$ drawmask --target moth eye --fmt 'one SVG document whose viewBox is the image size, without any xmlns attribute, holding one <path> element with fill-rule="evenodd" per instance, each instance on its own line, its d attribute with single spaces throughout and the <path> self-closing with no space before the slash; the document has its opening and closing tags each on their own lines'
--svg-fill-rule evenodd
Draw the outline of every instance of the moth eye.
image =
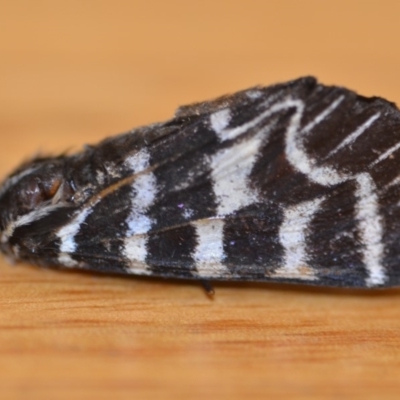
<svg viewBox="0 0 400 400">
<path fill-rule="evenodd" d="M 56 178 L 52 180 L 46 182 L 42 181 L 39 177 L 33 177 L 27 182 L 25 182 L 24 188 L 21 193 L 21 199 L 24 205 L 29 209 L 33 209 L 41 203 L 50 199 L 56 194 L 61 184 L 61 180 Z"/>
<path fill-rule="evenodd" d="M 21 199 L 23 204 L 29 209 L 35 208 L 38 204 L 44 200 L 43 191 L 43 186 L 38 178 L 33 178 L 26 182 L 20 194 Z"/>
</svg>

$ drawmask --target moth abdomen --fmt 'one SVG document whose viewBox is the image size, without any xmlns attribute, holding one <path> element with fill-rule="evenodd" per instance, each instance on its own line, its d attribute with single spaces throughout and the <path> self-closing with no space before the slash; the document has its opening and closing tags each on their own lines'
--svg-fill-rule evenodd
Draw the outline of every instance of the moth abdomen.
<svg viewBox="0 0 400 400">
<path fill-rule="evenodd" d="M 214 100 L 180 108 L 173 119 L 133 130 L 88 147 L 76 154 L 37 159 L 23 165 L 3 183 L 0 193 L 1 250 L 16 259 L 43 265 L 117 273 L 205 280 L 243 280 L 287 282 L 346 287 L 382 287 L 400 285 L 400 231 L 400 113 L 394 104 L 380 98 L 366 98 L 344 88 L 319 84 L 314 78 L 308 77 L 268 87 L 256 87 Z"/>
</svg>

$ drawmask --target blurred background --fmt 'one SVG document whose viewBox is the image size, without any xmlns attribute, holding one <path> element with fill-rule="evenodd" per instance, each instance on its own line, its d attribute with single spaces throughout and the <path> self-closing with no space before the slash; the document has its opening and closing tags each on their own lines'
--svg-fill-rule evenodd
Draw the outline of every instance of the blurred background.
<svg viewBox="0 0 400 400">
<path fill-rule="evenodd" d="M 107 135 L 123 131 L 135 126 L 169 118 L 178 105 L 203 100 L 258 84 L 266 85 L 306 75 L 316 75 L 323 83 L 343 85 L 367 95 L 380 95 L 400 102 L 400 80 L 398 74 L 400 64 L 399 33 L 400 1 L 342 0 L 331 2 L 315 0 L 210 0 L 196 1 L 74 0 L 62 1 L 40 0 L 0 0 L 0 128 L 3 150 L 0 159 L 0 173 L 9 169 L 13 162 L 38 150 L 61 151 L 88 142 L 92 143 Z"/>
<path fill-rule="evenodd" d="M 0 259 L 0 398 L 69 398 L 69 391 L 91 398 L 121 398 L 132 390 L 139 390 L 137 398 L 201 398 L 206 395 L 220 398 L 399 398 L 400 292 L 361 295 L 356 293 L 235 285 L 217 285 L 217 298 L 211 303 L 196 285 L 99 277 L 38 270 L 24 266 L 13 269 Z M 208 99 L 259 84 L 265 85 L 313 74 L 323 83 L 346 86 L 368 96 L 378 95 L 400 104 L 400 2 L 387 0 L 201 0 L 145 0 L 0 0 L 0 177 L 6 174 L 24 159 L 39 151 L 50 153 L 79 149 L 83 144 L 94 143 L 107 136 L 141 125 L 170 118 L 177 106 Z"/>
</svg>

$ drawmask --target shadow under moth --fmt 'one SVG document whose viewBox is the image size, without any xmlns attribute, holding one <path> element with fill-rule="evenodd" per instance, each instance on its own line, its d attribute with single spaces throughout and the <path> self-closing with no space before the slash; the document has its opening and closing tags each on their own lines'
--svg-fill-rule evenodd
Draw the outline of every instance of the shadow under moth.
<svg viewBox="0 0 400 400">
<path fill-rule="evenodd" d="M 310 76 L 267 87 L 256 87 L 210 101 L 179 108 L 171 120 L 146 126 L 106 139 L 75 154 L 36 158 L 20 167 L 3 182 L 0 191 L 0 244 L 2 252 L 14 260 L 24 260 L 41 266 L 82 269 L 91 271 L 185 279 L 290 282 L 339 287 L 383 287 L 400 285 L 400 112 L 395 105 L 381 98 L 366 98 L 342 87 L 324 86 Z"/>
</svg>

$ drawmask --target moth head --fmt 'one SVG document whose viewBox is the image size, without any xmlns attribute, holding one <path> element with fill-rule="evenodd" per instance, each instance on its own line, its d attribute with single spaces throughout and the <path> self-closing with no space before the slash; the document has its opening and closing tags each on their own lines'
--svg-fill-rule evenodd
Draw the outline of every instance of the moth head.
<svg viewBox="0 0 400 400">
<path fill-rule="evenodd" d="M 38 158 L 30 162 L 23 165 L 7 178 L 0 187 L 0 245 L 3 252 L 10 253 L 13 242 L 17 232 L 27 228 L 33 227 L 32 232 L 37 233 L 39 221 L 51 218 L 54 213 L 63 208 L 67 207 L 73 194 L 73 189 L 72 184 L 64 179 L 65 157 L 56 157 L 54 158 Z"/>
</svg>

